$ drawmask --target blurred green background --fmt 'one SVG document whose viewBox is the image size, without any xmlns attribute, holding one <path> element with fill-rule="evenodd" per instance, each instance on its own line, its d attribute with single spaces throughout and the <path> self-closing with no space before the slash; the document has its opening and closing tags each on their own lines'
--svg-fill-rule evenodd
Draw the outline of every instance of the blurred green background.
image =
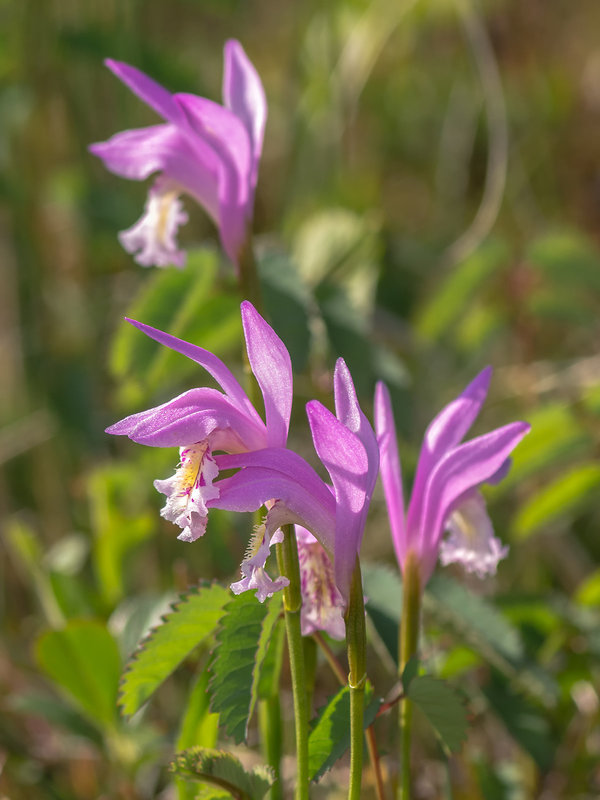
<svg viewBox="0 0 600 800">
<path fill-rule="evenodd" d="M 108 56 L 136 65 L 170 89 L 220 99 L 223 41 L 238 37 L 262 77 L 270 106 L 256 202 L 256 244 L 270 317 L 290 348 L 297 374 L 293 445 L 312 460 L 302 404 L 315 395 L 330 404 L 330 370 L 338 354 L 346 356 L 368 410 L 375 379 L 384 378 L 393 390 L 406 476 L 410 482 L 426 421 L 488 362 L 495 366 L 492 394 L 476 430 L 521 418 L 533 423 L 533 432 L 518 450 L 510 477 L 487 494 L 498 535 L 512 546 L 495 582 L 467 584 L 490 601 L 520 642 L 541 683 L 516 680 L 516 672 L 446 627 L 433 607 L 426 626 L 425 657 L 468 695 L 473 729 L 463 753 L 447 764 L 432 741 L 422 743 L 418 798 L 594 798 L 600 795 L 600 567 L 600 353 L 600 144 L 600 6 L 596 0 L 485 0 L 333 0 L 283 3 L 270 0 L 2 0 L 0 9 L 0 507 L 2 514 L 0 697 L 0 798 L 175 798 L 164 766 L 173 750 L 197 659 L 163 689 L 144 716 L 128 727 L 113 714 L 118 673 L 142 632 L 175 595 L 200 578 L 232 578 L 245 548 L 245 523 L 215 513 L 206 538 L 192 547 L 176 541 L 173 528 L 157 518 L 160 501 L 151 480 L 171 474 L 177 454 L 111 440 L 102 432 L 111 421 L 206 381 L 196 367 L 153 346 L 120 321 L 126 312 L 239 362 L 239 303 L 232 268 L 222 261 L 212 224 L 187 201 L 190 222 L 180 235 L 191 256 L 185 272 L 143 270 L 120 248 L 116 235 L 140 216 L 147 188 L 110 175 L 86 148 L 120 130 L 155 123 L 155 116 L 102 66 Z M 67 661 L 83 658 L 80 689 L 67 686 L 44 636 L 83 624 L 90 641 L 75 637 Z M 382 498 L 376 495 L 364 558 L 394 564 Z M 314 795 L 337 798 L 345 777 L 334 770 Z M 320 702 L 334 685 L 323 670 Z M 107 660 L 95 671 L 90 652 Z"/>
</svg>

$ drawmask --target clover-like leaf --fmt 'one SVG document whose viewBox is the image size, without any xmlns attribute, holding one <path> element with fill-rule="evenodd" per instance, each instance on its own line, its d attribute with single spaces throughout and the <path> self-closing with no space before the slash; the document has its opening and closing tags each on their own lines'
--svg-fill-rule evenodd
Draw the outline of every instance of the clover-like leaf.
<svg viewBox="0 0 600 800">
<path fill-rule="evenodd" d="M 225 790 L 237 800 L 261 800 L 275 781 L 271 768 L 263 766 L 256 767 L 250 771 L 245 770 L 238 758 L 228 752 L 200 747 L 194 747 L 177 754 L 168 768 L 179 778 L 207 783 Z M 208 797 L 221 797 L 219 793 L 208 794 Z M 206 793 L 199 795 L 206 798 Z"/>
<path fill-rule="evenodd" d="M 317 717 L 312 726 L 309 738 L 309 773 L 311 780 L 316 781 L 346 752 L 350 745 L 350 692 L 349 687 L 345 685 L 319 712 Z M 381 705 L 381 700 L 377 698 L 373 699 L 373 689 L 368 683 L 365 690 L 366 706 L 364 716 L 364 728 L 369 727 L 374 720 Z"/>
<path fill-rule="evenodd" d="M 120 704 L 123 713 L 129 716 L 135 713 L 193 649 L 210 636 L 215 629 L 230 595 L 227 589 L 217 584 L 202 584 L 185 594 L 173 607 L 173 611 L 164 617 L 162 624 L 151 630 L 141 642 L 129 661 L 121 681 Z"/>
<path fill-rule="evenodd" d="M 239 743 L 246 738 L 249 724 L 258 696 L 258 689 L 262 667 L 266 656 L 270 640 L 281 609 L 281 593 L 277 594 L 263 605 L 248 591 L 234 598 L 227 604 L 217 635 L 217 644 L 208 670 L 213 674 L 209 685 L 212 712 L 220 712 L 220 722 L 226 733 Z"/>
<path fill-rule="evenodd" d="M 420 709 L 436 732 L 444 746 L 451 752 L 457 752 L 461 747 L 462 743 L 466 737 L 467 725 L 467 717 L 464 703 L 452 687 L 445 682 L 430 676 L 417 676 L 412 678 L 407 688 L 407 697 Z"/>
</svg>

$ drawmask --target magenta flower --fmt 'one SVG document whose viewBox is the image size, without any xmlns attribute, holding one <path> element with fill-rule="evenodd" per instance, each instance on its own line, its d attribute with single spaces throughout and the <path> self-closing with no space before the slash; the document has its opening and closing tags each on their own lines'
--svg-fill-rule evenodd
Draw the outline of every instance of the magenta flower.
<svg viewBox="0 0 600 800">
<path fill-rule="evenodd" d="M 343 616 L 343 599 L 335 583 L 333 565 L 325 550 L 308 530 L 298 525 L 296 530 L 301 582 L 302 605 L 301 612 L 301 629 L 303 637 L 319 631 L 326 631 L 333 639 L 342 640 L 345 636 L 345 624 Z"/>
<path fill-rule="evenodd" d="M 375 435 L 358 402 L 352 378 L 344 360 L 340 358 L 337 362 L 334 375 L 335 416 L 317 401 L 307 403 L 307 412 L 315 448 L 320 459 L 330 475 L 333 484 L 336 502 L 334 553 L 334 568 L 336 584 L 346 602 L 349 596 L 351 579 L 360 549 L 372 493 L 379 470 L 379 449 Z"/>
<path fill-rule="evenodd" d="M 219 487 L 213 483 L 219 474 L 219 466 L 213 455 L 214 450 L 235 453 L 272 448 L 285 448 L 292 403 L 292 374 L 289 354 L 281 340 L 248 301 L 241 304 L 242 320 L 249 362 L 263 394 L 266 420 L 265 424 L 230 370 L 212 353 L 143 324 L 130 320 L 132 324 L 152 338 L 202 365 L 222 388 L 223 392 L 210 388 L 193 389 L 157 407 L 130 416 L 107 428 L 108 433 L 127 436 L 135 442 L 151 446 L 180 448 L 180 463 L 173 476 L 165 480 L 155 480 L 156 489 L 167 496 L 167 501 L 160 514 L 183 529 L 178 538 L 192 542 L 205 533 L 209 501 L 216 502 L 219 496 Z"/>
<path fill-rule="evenodd" d="M 176 240 L 178 227 L 188 220 L 180 199 L 181 194 L 189 195 L 204 208 L 218 227 L 222 244 L 229 257 L 237 265 L 248 238 L 253 214 L 254 196 L 262 147 L 267 108 L 263 86 L 258 75 L 239 42 L 231 40 L 225 44 L 224 58 L 223 105 L 191 94 L 172 94 L 134 67 L 107 58 L 106 66 L 142 100 L 166 120 L 162 124 L 118 133 L 107 141 L 89 146 L 91 152 L 100 157 L 109 170 L 125 178 L 143 180 L 153 174 L 158 174 L 149 192 L 144 214 L 134 226 L 120 234 L 120 241 L 128 252 L 136 254 L 136 261 L 143 266 L 185 265 L 185 253 L 179 249 Z"/>
<path fill-rule="evenodd" d="M 333 493 L 307 462 L 291 450 L 276 448 L 233 455 L 215 456 L 219 469 L 239 468 L 239 472 L 219 482 L 220 498 L 207 504 L 235 511 L 253 511 L 264 505 L 268 506 L 264 527 L 257 538 L 257 548 L 267 542 L 272 544 L 279 528 L 285 524 L 296 524 L 311 532 L 333 562 L 335 584 L 341 596 L 342 608 L 347 605 L 351 579 L 362 539 L 369 503 L 378 472 L 379 456 L 375 435 L 359 406 L 351 376 L 343 360 L 339 359 L 335 369 L 334 384 L 336 417 L 316 400 L 306 405 L 316 451 L 329 473 L 333 483 Z M 243 578 L 236 587 L 240 591 L 255 587 L 257 562 L 250 564 L 249 560 L 242 564 Z"/>
<path fill-rule="evenodd" d="M 375 422 L 381 457 L 381 473 L 396 555 L 402 571 L 410 553 L 418 559 L 422 588 L 434 570 L 438 554 L 443 564 L 459 562 L 468 570 L 482 576 L 495 573 L 499 559 L 505 556 L 507 551 L 495 536 L 478 487 L 485 482 L 496 482 L 504 476 L 510 464 L 509 455 L 530 428 L 525 422 L 515 422 L 461 444 L 463 438 L 479 413 L 488 391 L 491 369 L 487 368 L 476 377 L 459 396 L 438 414 L 427 429 L 419 459 L 407 515 L 405 519 L 400 461 L 398 454 L 394 421 L 388 390 L 382 382 L 378 384 L 375 397 Z M 445 529 L 450 533 L 446 540 L 442 540 Z"/>
</svg>

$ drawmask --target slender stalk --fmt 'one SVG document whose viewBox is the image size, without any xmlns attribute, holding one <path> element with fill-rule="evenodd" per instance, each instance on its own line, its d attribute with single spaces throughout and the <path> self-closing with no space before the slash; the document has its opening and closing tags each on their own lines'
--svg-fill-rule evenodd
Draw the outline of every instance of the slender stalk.
<svg viewBox="0 0 600 800">
<path fill-rule="evenodd" d="M 296 789 L 295 796 L 296 800 L 308 800 L 309 773 L 308 768 L 308 709 L 303 644 L 301 630 L 300 612 L 302 603 L 299 564 L 296 537 L 293 525 L 286 525 L 284 529 L 284 541 L 277 545 L 277 557 L 280 573 L 291 582 L 284 589 L 284 607 L 294 706 L 297 764 Z"/>
<path fill-rule="evenodd" d="M 281 779 L 282 731 L 280 701 L 278 693 L 259 703 L 259 724 L 261 735 L 261 742 L 267 763 L 273 768 L 276 779 L 270 791 L 270 800 L 284 800 L 283 789 Z"/>
<path fill-rule="evenodd" d="M 317 645 L 313 638 L 309 637 L 303 637 L 304 659 L 305 668 L 306 686 L 307 702 L 309 719 L 312 713 L 313 695 L 314 691 L 317 663 Z"/>
<path fill-rule="evenodd" d="M 365 732 L 371 765 L 374 773 L 376 794 L 378 800 L 386 800 L 383 777 L 376 739 L 373 727 L 372 725 L 367 728 Z M 342 667 L 335 655 L 325 640 L 320 633 L 316 632 L 313 635 L 314 641 L 318 644 L 337 679 L 343 687 L 346 683 L 346 677 Z"/>
<path fill-rule="evenodd" d="M 363 758 L 364 718 L 364 699 L 366 679 L 366 633 L 364 600 L 360 565 L 357 557 L 352 579 L 348 608 L 346 615 L 346 636 L 349 668 L 348 683 L 350 691 L 350 730 L 351 734 L 350 757 L 350 771 L 348 800 L 360 800 Z"/>
<path fill-rule="evenodd" d="M 418 560 L 414 553 L 409 552 L 404 565 L 403 576 L 403 596 L 402 613 L 399 640 L 399 675 L 401 676 L 410 658 L 416 655 L 418 647 L 421 593 Z M 404 697 L 400 700 L 399 710 L 400 714 L 400 767 L 401 771 L 398 796 L 399 800 L 410 800 L 411 794 L 411 778 L 410 765 L 412 718 L 412 704 L 408 698 Z"/>
</svg>

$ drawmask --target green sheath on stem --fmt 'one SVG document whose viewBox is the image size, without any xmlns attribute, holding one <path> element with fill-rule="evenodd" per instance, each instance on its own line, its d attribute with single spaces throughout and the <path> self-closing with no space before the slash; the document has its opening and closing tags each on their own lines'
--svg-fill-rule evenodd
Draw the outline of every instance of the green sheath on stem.
<svg viewBox="0 0 600 800">
<path fill-rule="evenodd" d="M 352 579 L 348 609 L 346 615 L 346 634 L 349 669 L 348 681 L 350 692 L 350 721 L 351 729 L 350 774 L 348 800 L 360 800 L 363 757 L 363 735 L 364 699 L 366 679 L 366 633 L 364 600 L 360 565 L 357 557 Z"/>
<path fill-rule="evenodd" d="M 401 623 L 399 637 L 399 674 L 401 677 L 409 660 L 417 653 L 419 633 L 421 592 L 418 560 L 414 553 L 409 552 L 406 559 L 403 572 L 403 594 Z M 411 792 L 410 757 L 411 749 L 412 705 L 410 700 L 403 698 L 399 704 L 400 724 L 400 778 L 398 800 L 410 800 Z"/>
<path fill-rule="evenodd" d="M 309 773 L 308 766 L 308 704 L 300 614 L 302 602 L 297 543 L 293 525 L 286 525 L 284 529 L 284 541 L 277 545 L 277 557 L 280 573 L 291 582 L 284 589 L 284 608 L 294 705 L 297 764 L 296 789 L 295 796 L 296 800 L 308 800 Z"/>
</svg>

